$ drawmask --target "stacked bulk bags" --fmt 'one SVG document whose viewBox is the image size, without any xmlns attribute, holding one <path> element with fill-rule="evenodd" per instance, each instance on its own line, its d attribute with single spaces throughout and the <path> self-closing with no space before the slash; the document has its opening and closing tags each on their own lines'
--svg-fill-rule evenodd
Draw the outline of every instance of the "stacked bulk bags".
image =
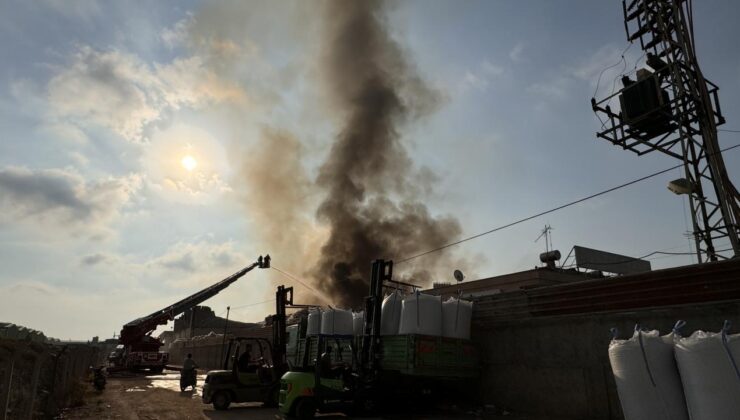
<svg viewBox="0 0 740 420">
<path fill-rule="evenodd" d="M 330 335 L 353 335 L 353 320 L 351 311 L 332 308 L 330 308 L 321 313 L 321 334 Z"/>
<path fill-rule="evenodd" d="M 365 322 L 364 311 L 359 311 L 361 312 L 356 312 L 352 313 L 353 323 L 353 332 L 355 336 L 360 336 L 364 334 L 364 324 Z"/>
<path fill-rule="evenodd" d="M 416 334 L 436 336 L 442 335 L 442 310 L 441 297 L 421 293 L 418 291 L 402 300 L 401 317 L 399 330 L 399 334 Z"/>
<path fill-rule="evenodd" d="M 673 343 L 675 332 L 665 336 L 660 336 L 657 330 L 642 332 L 637 325 L 632 338 L 625 340 L 612 339 L 608 352 L 625 420 L 688 420 L 681 380 L 674 357 Z"/>
<path fill-rule="evenodd" d="M 318 335 L 321 331 L 321 311 L 318 309 L 310 309 L 308 316 L 307 324 L 307 328 L 306 335 Z"/>
<path fill-rule="evenodd" d="M 740 360 L 740 334 L 728 335 L 729 323 L 725 322 L 725 328 L 719 333 L 709 333 L 702 331 L 696 331 L 690 336 L 677 340 L 675 348 L 675 354 L 686 396 L 686 402 L 692 420 L 735 420 L 740 418 L 740 372 L 738 364 Z"/>
<path fill-rule="evenodd" d="M 380 335 L 395 335 L 399 334 L 399 325 L 401 317 L 402 303 L 403 298 L 400 292 L 394 291 L 383 300 L 381 310 L 381 322 Z"/>
<path fill-rule="evenodd" d="M 473 303 L 465 300 L 453 298 L 449 298 L 448 300 L 442 303 L 442 336 L 451 338 L 470 339 L 470 332 Z"/>
</svg>

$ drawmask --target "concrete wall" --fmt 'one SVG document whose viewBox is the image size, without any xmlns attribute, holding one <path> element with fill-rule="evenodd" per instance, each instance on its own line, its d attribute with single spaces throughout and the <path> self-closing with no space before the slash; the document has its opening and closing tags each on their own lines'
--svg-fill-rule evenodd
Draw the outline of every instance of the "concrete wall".
<svg viewBox="0 0 740 420">
<path fill-rule="evenodd" d="M 223 338 L 223 334 L 210 333 L 206 335 L 193 337 L 192 339 L 178 339 L 171 343 L 166 349 L 170 354 L 170 364 L 181 365 L 188 353 L 192 354 L 194 359 L 201 369 L 209 370 L 222 368 L 223 358 L 223 353 L 228 349 L 228 341 L 232 336 L 247 337 L 264 338 L 272 342 L 272 327 L 264 327 L 262 328 L 238 328 L 230 331 L 225 340 Z"/>
<path fill-rule="evenodd" d="M 617 327 L 622 337 L 630 337 L 636 322 L 647 328 L 660 330 L 662 334 L 668 333 L 678 319 L 688 321 L 682 333 L 686 336 L 696 330 L 719 331 L 725 318 L 731 320 L 734 326 L 733 332 L 740 331 L 740 303 L 727 303 L 686 306 L 618 313 L 609 313 L 529 319 L 473 328 L 473 339 L 478 345 L 481 352 L 483 367 L 480 389 L 481 400 L 516 412 L 543 415 L 549 418 L 576 419 L 623 419 L 607 352 L 610 339 L 610 328 Z"/>
<path fill-rule="evenodd" d="M 54 345 L 24 341 L 0 339 L 0 413 L 4 413 L 7 419 L 53 418 L 61 408 L 81 402 L 86 387 L 85 382 L 89 367 L 97 361 L 98 349 L 87 345 Z"/>
</svg>

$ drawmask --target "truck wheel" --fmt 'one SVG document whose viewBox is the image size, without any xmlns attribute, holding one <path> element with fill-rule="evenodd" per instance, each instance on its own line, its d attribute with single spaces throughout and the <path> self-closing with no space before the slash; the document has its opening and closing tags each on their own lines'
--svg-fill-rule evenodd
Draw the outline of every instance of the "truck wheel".
<svg viewBox="0 0 740 420">
<path fill-rule="evenodd" d="M 150 372 L 154 374 L 160 374 L 163 372 L 164 368 L 164 366 L 160 366 L 156 367 L 150 368 Z"/>
<path fill-rule="evenodd" d="M 316 410 L 316 405 L 313 398 L 301 398 L 297 403 L 295 410 L 295 414 L 297 418 L 302 420 L 307 419 L 311 419 L 315 416 Z"/>
<path fill-rule="evenodd" d="M 231 402 L 231 397 L 229 393 L 224 391 L 219 391 L 213 395 L 212 399 L 214 408 L 217 410 L 227 410 Z"/>
</svg>

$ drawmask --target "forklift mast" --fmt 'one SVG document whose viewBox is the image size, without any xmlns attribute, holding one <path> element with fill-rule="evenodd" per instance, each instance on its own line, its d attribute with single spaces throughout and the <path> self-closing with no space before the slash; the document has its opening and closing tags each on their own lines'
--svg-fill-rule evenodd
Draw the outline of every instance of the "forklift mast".
<svg viewBox="0 0 740 420">
<path fill-rule="evenodd" d="M 370 283 L 370 293 L 365 300 L 365 320 L 360 362 L 363 370 L 368 373 L 375 373 L 378 369 L 378 363 L 380 348 L 381 311 L 383 296 L 383 289 L 385 281 L 392 281 L 393 263 L 391 260 L 387 261 L 379 259 L 373 262 L 372 267 Z"/>
<path fill-rule="evenodd" d="M 287 342 L 286 337 L 286 326 L 287 322 L 286 307 L 293 307 L 293 287 L 286 287 L 282 285 L 277 287 L 276 296 L 276 312 L 272 317 L 273 339 L 272 347 L 273 349 L 273 364 L 282 368 L 287 366 L 286 353 Z"/>
</svg>

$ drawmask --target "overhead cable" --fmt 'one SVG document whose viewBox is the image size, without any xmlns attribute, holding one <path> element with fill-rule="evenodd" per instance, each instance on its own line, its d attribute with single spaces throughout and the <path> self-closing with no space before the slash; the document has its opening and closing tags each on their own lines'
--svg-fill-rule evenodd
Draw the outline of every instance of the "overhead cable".
<svg viewBox="0 0 740 420">
<path fill-rule="evenodd" d="M 404 263 L 429 254 L 434 253 L 459 244 L 496 232 L 557 211 L 609 193 L 660 175 L 670 171 L 684 166 L 684 162 L 671 167 L 633 180 L 582 198 L 575 200 L 554 208 L 529 216 L 507 224 L 458 240 L 427 251 L 404 258 L 396 262 L 396 264 Z M 740 147 L 740 144 L 721 149 L 719 153 Z"/>
</svg>

